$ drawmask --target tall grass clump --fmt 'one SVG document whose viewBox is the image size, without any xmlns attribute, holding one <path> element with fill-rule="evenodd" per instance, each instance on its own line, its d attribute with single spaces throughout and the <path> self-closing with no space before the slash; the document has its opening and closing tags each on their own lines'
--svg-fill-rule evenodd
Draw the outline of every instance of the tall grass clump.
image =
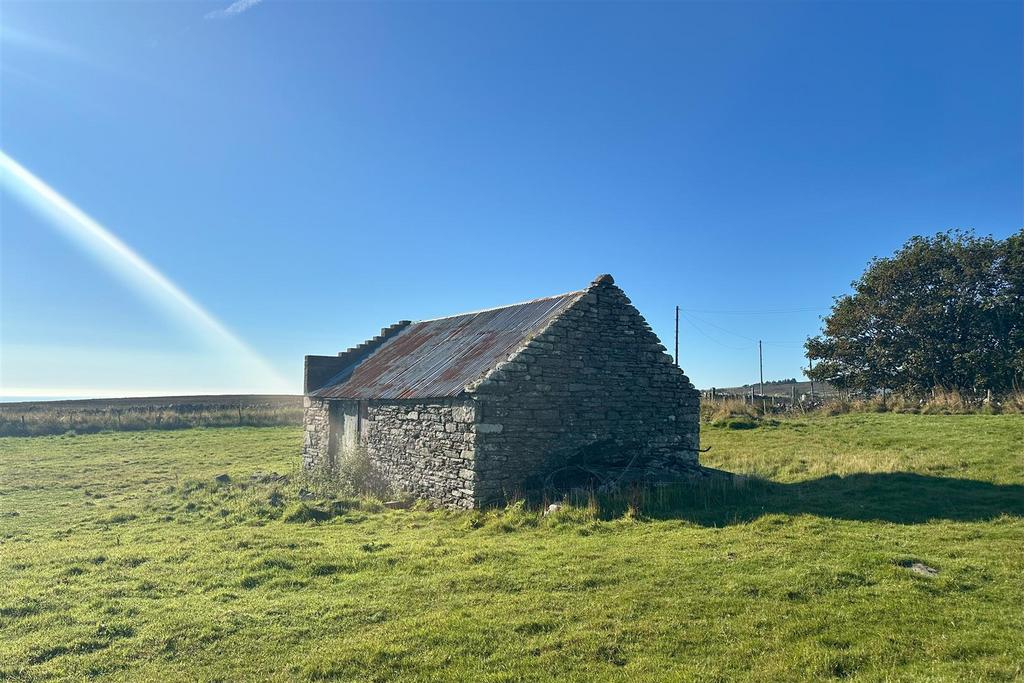
<svg viewBox="0 0 1024 683">
<path fill-rule="evenodd" d="M 1024 414 L 1024 391 L 1015 391 L 1003 400 L 1001 408 L 1001 412 L 1005 414 Z"/>
<path fill-rule="evenodd" d="M 904 394 L 877 394 L 869 396 L 834 398 L 824 402 L 816 411 L 826 415 L 837 415 L 849 413 L 874 412 L 887 412 L 907 414 L 958 415 L 973 414 L 1019 414 L 1024 404 L 1024 395 L 1017 391 L 1002 397 L 989 397 L 985 395 L 970 396 L 954 389 L 937 388 L 928 394 L 921 396 L 912 396 Z"/>
<path fill-rule="evenodd" d="M 828 397 L 823 400 L 798 402 L 784 401 L 773 405 L 759 397 L 753 404 L 738 398 L 714 399 L 704 397 L 701 401 L 701 421 L 707 424 L 741 429 L 755 427 L 762 423 L 767 415 L 837 416 L 852 413 L 886 413 L 952 415 L 979 414 L 1024 414 L 1024 392 L 1016 391 L 1003 396 L 990 396 L 985 393 L 970 395 L 956 390 L 937 388 L 925 395 L 912 395 L 890 392 L 867 394 L 849 393 Z"/>
<path fill-rule="evenodd" d="M 395 493 L 383 475 L 375 465 L 365 448 L 355 448 L 339 456 L 335 464 L 320 467 L 299 473 L 297 479 L 305 490 L 316 498 L 325 499 L 345 496 L 350 497 L 366 497 L 381 500 L 387 499 Z"/>
<path fill-rule="evenodd" d="M 752 405 L 740 399 L 729 399 L 718 401 L 701 401 L 701 420 L 706 423 L 736 429 L 746 429 L 758 427 L 764 414 L 764 407 L 756 404 Z"/>
<path fill-rule="evenodd" d="M 925 414 L 964 414 L 970 412 L 979 412 L 983 406 L 979 403 L 967 401 L 959 391 L 955 390 L 936 389 L 930 398 L 925 400 L 921 406 L 921 412 Z"/>
</svg>

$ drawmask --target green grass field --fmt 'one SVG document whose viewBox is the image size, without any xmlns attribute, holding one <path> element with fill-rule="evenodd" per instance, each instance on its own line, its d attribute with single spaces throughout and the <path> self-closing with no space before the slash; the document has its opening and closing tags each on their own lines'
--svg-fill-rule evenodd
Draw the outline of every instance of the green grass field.
<svg viewBox="0 0 1024 683">
<path fill-rule="evenodd" d="M 562 510 L 548 517 L 517 506 L 501 514 L 387 509 L 368 501 L 297 501 L 297 483 L 250 482 L 254 471 L 293 473 L 302 437 L 299 428 L 235 428 L 0 439 L 0 680 L 365 680 L 803 680 L 841 677 L 853 680 L 1014 680 L 1024 673 L 1024 416 L 863 414 L 783 422 L 751 430 L 704 428 L 705 465 L 753 475 L 750 479 L 635 495 Z M 938 570 L 932 577 L 910 571 L 914 561 Z M 232 476 L 231 484 L 213 483 L 221 472 Z"/>
</svg>

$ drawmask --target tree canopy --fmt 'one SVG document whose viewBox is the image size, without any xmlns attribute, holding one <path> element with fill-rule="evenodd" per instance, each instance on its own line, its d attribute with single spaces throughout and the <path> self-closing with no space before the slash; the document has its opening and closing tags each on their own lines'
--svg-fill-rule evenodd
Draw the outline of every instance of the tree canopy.
<svg viewBox="0 0 1024 683">
<path fill-rule="evenodd" d="M 1004 393 L 1024 387 L 1024 229 L 1003 240 L 976 236 L 971 232 L 952 230 L 929 237 L 914 236 L 891 257 L 873 259 L 859 279 L 852 283 L 853 293 L 837 297 L 819 335 L 808 339 L 805 345 L 809 358 L 817 363 L 807 376 L 843 389 L 872 392 L 881 388 L 919 394 L 937 387 L 968 392 Z"/>
</svg>

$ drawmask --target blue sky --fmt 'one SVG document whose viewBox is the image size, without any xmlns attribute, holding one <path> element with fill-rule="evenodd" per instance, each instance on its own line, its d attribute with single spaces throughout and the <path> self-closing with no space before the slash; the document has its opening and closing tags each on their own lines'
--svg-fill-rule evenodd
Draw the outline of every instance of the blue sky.
<svg viewBox="0 0 1024 683">
<path fill-rule="evenodd" d="M 51 396 L 300 390 L 303 353 L 336 353 L 400 318 L 427 318 L 579 289 L 599 273 L 611 272 L 670 348 L 675 304 L 683 306 L 681 364 L 698 386 L 728 386 L 757 378 L 757 339 L 765 339 L 765 377 L 797 376 L 804 362 L 801 342 L 872 256 L 889 254 L 910 236 L 959 226 L 1002 237 L 1024 226 L 1022 3 L 815 3 L 332 3 L 328 2 L 16 3 L 0 4 L 0 144 L 5 154 L 107 230 L 144 264 L 130 267 L 31 199 L 9 171 L 0 198 L 0 396 Z"/>
</svg>

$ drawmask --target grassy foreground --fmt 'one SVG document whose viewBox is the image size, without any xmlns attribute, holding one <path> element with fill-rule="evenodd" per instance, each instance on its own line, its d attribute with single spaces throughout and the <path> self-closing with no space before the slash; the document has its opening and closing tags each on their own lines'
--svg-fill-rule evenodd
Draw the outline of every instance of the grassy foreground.
<svg viewBox="0 0 1024 683">
<path fill-rule="evenodd" d="M 367 501 L 298 501 L 296 485 L 249 478 L 256 471 L 293 472 L 302 434 L 298 428 L 245 428 L 0 439 L 0 680 L 107 678 L 113 680 L 539 680 L 800 680 L 841 677 L 857 680 L 1010 680 L 1024 675 L 1024 419 L 1020 416 L 863 415 L 790 421 L 751 430 L 704 428 L 704 464 L 760 477 L 733 485 L 671 490 L 591 504 L 546 516 L 516 507 L 500 514 L 386 509 Z M 938 570 L 932 577 L 910 571 L 914 561 Z M 229 485 L 212 481 L 221 472 L 232 475 Z"/>
</svg>

